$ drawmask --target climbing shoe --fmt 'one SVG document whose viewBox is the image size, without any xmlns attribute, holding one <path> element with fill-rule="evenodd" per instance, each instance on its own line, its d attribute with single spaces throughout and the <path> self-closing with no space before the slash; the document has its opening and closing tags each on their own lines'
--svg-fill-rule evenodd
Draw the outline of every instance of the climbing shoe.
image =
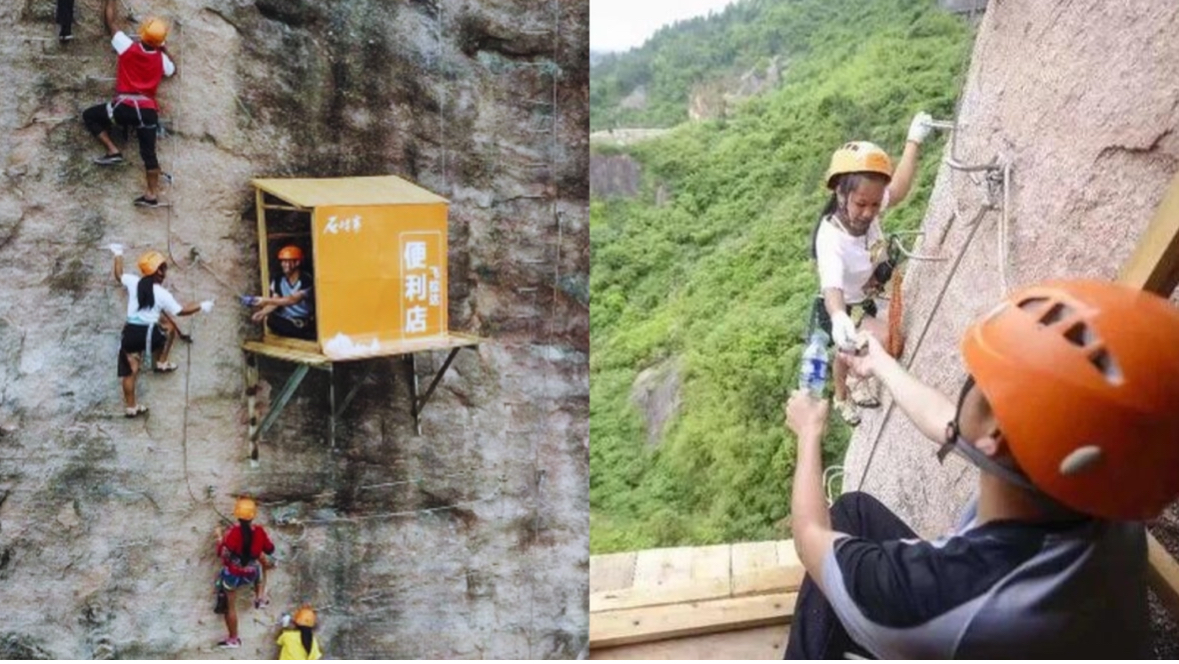
<svg viewBox="0 0 1179 664">
<path fill-rule="evenodd" d="M 140 196 L 133 201 L 133 205 L 140 207 L 156 208 L 161 206 L 158 199 L 150 199 L 145 196 Z"/>
<path fill-rule="evenodd" d="M 842 401 L 834 398 L 833 404 L 840 415 L 848 425 L 855 426 L 859 424 L 861 419 L 858 409 L 854 403 L 850 400 Z"/>
<path fill-rule="evenodd" d="M 241 647 L 241 642 L 240 638 L 228 638 L 217 643 L 217 647 L 225 649 L 237 649 Z"/>
<path fill-rule="evenodd" d="M 100 165 L 121 165 L 125 163 L 125 161 L 121 153 L 117 153 L 113 154 L 109 154 L 98 157 L 93 160 L 93 163 Z"/>
<path fill-rule="evenodd" d="M 256 598 L 254 601 L 254 609 L 261 609 L 269 606 L 270 602 L 269 598 Z"/>
</svg>

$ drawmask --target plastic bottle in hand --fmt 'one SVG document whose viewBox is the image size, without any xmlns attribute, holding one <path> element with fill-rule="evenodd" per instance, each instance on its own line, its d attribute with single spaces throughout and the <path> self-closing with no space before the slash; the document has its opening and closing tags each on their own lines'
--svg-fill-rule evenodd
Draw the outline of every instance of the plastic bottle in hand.
<svg viewBox="0 0 1179 664">
<path fill-rule="evenodd" d="M 827 349 L 829 338 L 822 329 L 816 329 L 811 335 L 809 342 L 803 353 L 799 384 L 800 389 L 805 390 L 816 398 L 822 399 L 826 384 L 830 365 Z"/>
</svg>

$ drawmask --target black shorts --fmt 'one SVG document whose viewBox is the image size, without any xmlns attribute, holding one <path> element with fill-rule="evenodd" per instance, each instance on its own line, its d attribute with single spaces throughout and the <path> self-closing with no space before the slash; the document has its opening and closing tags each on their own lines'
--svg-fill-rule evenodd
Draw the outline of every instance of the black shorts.
<svg viewBox="0 0 1179 664">
<path fill-rule="evenodd" d="M 140 154 L 146 170 L 157 170 L 159 166 L 156 150 L 158 112 L 154 109 L 141 108 L 137 113 L 135 106 L 127 103 L 118 104 L 113 110 L 114 120 L 113 124 L 107 112 L 107 103 L 102 103 L 86 109 L 83 113 L 83 120 L 89 132 L 95 136 L 117 125 L 129 129 L 134 129 L 138 138 Z"/>
<path fill-rule="evenodd" d="M 314 341 L 317 337 L 315 319 L 292 319 L 272 314 L 267 317 L 267 323 L 271 332 L 277 335 Z"/>
<path fill-rule="evenodd" d="M 816 308 L 817 321 L 821 328 L 827 333 L 828 339 L 832 339 L 832 324 L 830 316 L 826 308 L 823 296 L 817 296 L 813 306 Z M 859 303 L 846 305 L 845 310 L 850 316 L 854 309 L 858 307 L 863 311 L 864 317 L 870 317 L 875 318 L 878 312 L 876 304 L 874 300 L 870 298 Z"/>
<path fill-rule="evenodd" d="M 140 354 L 146 350 L 146 343 L 148 326 L 138 325 L 129 323 L 124 325 L 118 358 L 118 377 L 125 377 L 131 375 L 132 371 L 127 356 L 131 354 Z M 152 326 L 152 344 L 153 354 L 157 354 L 163 350 L 167 340 L 165 335 L 160 325 Z"/>
</svg>

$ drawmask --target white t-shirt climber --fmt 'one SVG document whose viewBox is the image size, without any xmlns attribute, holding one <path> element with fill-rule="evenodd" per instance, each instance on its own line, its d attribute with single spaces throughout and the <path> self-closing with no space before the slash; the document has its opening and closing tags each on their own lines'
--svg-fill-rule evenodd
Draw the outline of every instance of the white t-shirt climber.
<svg viewBox="0 0 1179 664">
<path fill-rule="evenodd" d="M 856 304 L 868 299 L 863 290 L 873 271 L 873 266 L 870 249 L 883 237 L 879 214 L 871 223 L 865 236 L 855 237 L 846 232 L 838 221 L 829 216 L 820 222 L 815 242 L 815 248 L 821 289 L 836 288 L 841 290 L 846 304 Z M 889 203 L 889 196 L 886 188 L 880 211 L 882 215 Z"/>
<path fill-rule="evenodd" d="M 137 297 L 137 288 L 141 277 L 131 274 L 125 274 L 120 278 L 128 293 L 127 322 L 138 325 L 153 325 L 158 323 L 161 309 L 172 315 L 178 315 L 183 308 L 168 291 L 158 284 L 153 284 L 155 303 L 153 307 L 141 311 Z"/>
</svg>

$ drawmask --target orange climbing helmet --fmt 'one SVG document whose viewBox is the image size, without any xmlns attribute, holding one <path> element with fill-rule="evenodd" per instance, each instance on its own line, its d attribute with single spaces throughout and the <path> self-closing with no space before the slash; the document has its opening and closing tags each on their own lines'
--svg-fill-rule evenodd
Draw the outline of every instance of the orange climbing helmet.
<svg viewBox="0 0 1179 664">
<path fill-rule="evenodd" d="M 160 266 L 166 263 L 166 259 L 163 254 L 155 250 L 151 250 L 143 254 L 138 260 L 137 264 L 140 271 L 143 276 L 150 276 L 156 273 Z"/>
<path fill-rule="evenodd" d="M 1141 520 L 1154 517 L 1179 494 L 1179 342 L 1179 310 L 1162 297 L 1124 285 L 1088 280 L 1051 281 L 1018 291 L 967 330 L 962 346 L 965 363 L 992 408 L 1004 438 L 1020 468 L 1037 488 L 1066 506 L 1088 514 L 1110 519 Z"/>
<path fill-rule="evenodd" d="M 293 623 L 298 626 L 312 628 L 316 626 L 316 614 L 310 605 L 304 604 L 295 613 L 293 619 Z"/>
<path fill-rule="evenodd" d="M 256 516 L 257 509 L 256 502 L 251 498 L 247 496 L 242 496 L 237 499 L 233 512 L 234 517 L 240 520 L 252 521 Z"/>
<path fill-rule="evenodd" d="M 851 173 L 866 172 L 879 174 L 891 179 L 892 173 L 892 163 L 887 153 L 874 143 L 863 141 L 853 141 L 845 144 L 835 151 L 832 156 L 825 180 L 828 189 L 835 190 L 835 176 Z"/>
<path fill-rule="evenodd" d="M 152 17 L 144 21 L 140 26 L 139 33 L 142 42 L 152 48 L 157 48 L 163 45 L 168 34 L 169 30 L 167 23 L 163 19 Z"/>
<path fill-rule="evenodd" d="M 278 260 L 297 260 L 301 261 L 303 258 L 303 253 L 301 249 L 294 245 L 289 245 L 282 248 L 278 253 Z"/>
</svg>

